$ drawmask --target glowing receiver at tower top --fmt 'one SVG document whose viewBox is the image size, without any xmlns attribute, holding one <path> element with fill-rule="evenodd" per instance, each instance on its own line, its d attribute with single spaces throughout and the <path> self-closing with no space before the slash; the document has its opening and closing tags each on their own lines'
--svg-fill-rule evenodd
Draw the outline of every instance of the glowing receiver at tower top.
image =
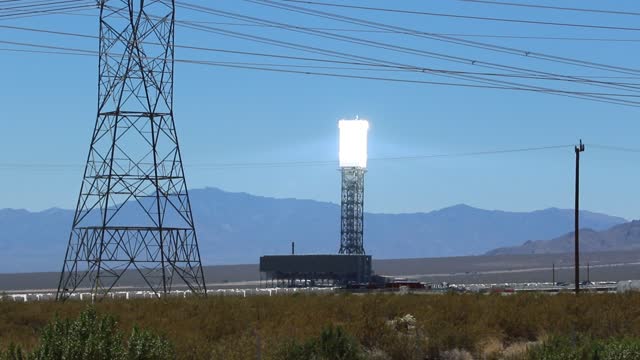
<svg viewBox="0 0 640 360">
<path fill-rule="evenodd" d="M 350 167 L 366 168 L 367 164 L 367 135 L 369 127 L 369 124 L 367 120 L 339 120 L 339 164 L 341 168 Z"/>
</svg>

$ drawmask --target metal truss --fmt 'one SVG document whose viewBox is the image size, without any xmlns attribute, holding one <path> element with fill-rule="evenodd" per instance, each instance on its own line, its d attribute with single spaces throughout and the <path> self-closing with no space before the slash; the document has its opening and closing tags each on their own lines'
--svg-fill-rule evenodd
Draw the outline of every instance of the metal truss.
<svg viewBox="0 0 640 360">
<path fill-rule="evenodd" d="M 99 2 L 100 16 L 98 112 L 66 254 L 58 286 L 57 299 L 65 300 L 80 288 L 88 288 L 100 300 L 124 277 L 141 277 L 149 288 L 159 296 L 165 295 L 179 283 L 198 293 L 207 293 L 173 115 L 174 19 L 174 0 L 104 0 Z"/>
<path fill-rule="evenodd" d="M 366 169 L 358 167 L 346 167 L 341 169 L 342 173 L 341 220 L 341 244 L 339 253 L 352 255 L 354 254 L 361 255 L 365 254 L 363 243 L 364 191 L 364 176 Z"/>
</svg>

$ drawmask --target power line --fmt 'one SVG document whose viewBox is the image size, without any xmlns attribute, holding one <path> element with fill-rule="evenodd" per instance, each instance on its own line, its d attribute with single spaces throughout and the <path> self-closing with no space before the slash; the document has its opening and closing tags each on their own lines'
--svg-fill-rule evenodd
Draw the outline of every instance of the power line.
<svg viewBox="0 0 640 360">
<path fill-rule="evenodd" d="M 618 38 L 580 37 L 544 36 L 519 35 L 485 34 L 456 33 L 430 33 L 434 35 L 465 37 L 486 38 L 509 39 L 520 39 L 543 40 L 574 41 L 611 42 L 640 42 L 640 39 Z M 309 29 L 317 30 L 343 32 L 368 33 L 406 34 L 406 32 L 389 30 L 346 29 L 342 28 L 310 27 Z M 52 10 L 42 14 L 38 14 L 22 16 L 15 16 L 17 18 L 46 15 L 65 15 L 95 17 L 94 15 L 74 13 L 77 11 L 88 10 L 89 8 L 70 11 L 62 11 Z M 274 27 L 269 25 L 240 23 L 203 21 L 190 21 L 196 23 L 231 26 L 262 27 Z M 460 1 L 473 1 L 471 0 L 457 0 Z M 19 0 L 8 0 L 11 1 L 21 1 Z M 89 7 L 94 8 L 95 6 Z"/>
<path fill-rule="evenodd" d="M 618 89 L 635 92 L 639 89 L 631 85 L 616 84 L 580 78 L 569 78 L 563 75 L 482 61 L 480 61 L 426 51 L 366 40 L 324 32 L 317 32 L 313 35 L 380 48 L 405 53 L 423 56 L 491 68 L 506 69 L 563 78 L 567 81 L 578 82 L 588 85 Z M 244 0 L 249 2 L 315 16 L 377 28 L 389 28 L 412 32 L 411 35 L 476 47 L 494 51 L 522 55 L 522 50 L 508 48 L 453 38 L 434 37 L 427 33 L 418 32 L 414 30 L 392 26 L 314 10 L 283 4 L 268 0 Z M 542 58 L 549 61 L 570 63 L 593 68 L 604 68 L 609 71 L 620 72 L 637 74 L 640 70 L 629 69 L 565 58 L 536 53 L 531 53 L 535 57 Z M 536 90 L 544 90 L 544 87 L 527 85 L 472 76 L 463 75 L 459 76 L 438 74 L 438 76 L 464 78 L 471 82 L 496 84 L 512 86 L 527 86 Z M 612 100 L 598 96 L 584 96 L 594 101 L 605 101 Z M 299 27 L 284 26 L 282 27 L 290 31 L 307 32 Z M 229 13 L 206 8 L 210 11 L 216 12 L 222 16 Z M 247 21 L 260 21 L 259 19 L 241 16 Z M 525 51 L 524 56 L 530 57 L 529 53 Z M 280 24 L 268 21 L 267 23 Z M 196 6 L 200 9 L 205 7 Z"/>
<path fill-rule="evenodd" d="M 252 66 L 235 63 L 225 63 L 203 60 L 175 59 L 175 62 L 235 68 L 267 71 L 308 75 L 361 79 L 422 84 L 469 87 L 474 88 L 485 88 L 509 90 L 526 90 L 522 89 L 492 86 L 483 86 L 479 85 L 436 82 L 389 78 L 350 75 L 329 73 L 323 73 L 282 69 L 274 69 L 257 66 Z M 31 47 L 40 47 L 59 51 L 42 51 L 9 49 L 0 49 L 4 51 L 37 52 L 41 53 L 71 55 L 92 56 L 99 54 L 95 51 L 82 49 L 18 42 L 0 40 L 0 43 Z"/>
<path fill-rule="evenodd" d="M 471 80 L 472 81 L 478 82 L 482 82 L 483 81 Z M 335 56 L 335 52 L 332 52 L 331 55 Z M 278 45 L 281 45 L 282 43 L 283 42 L 278 42 Z M 255 40 L 255 37 L 253 37 L 252 40 Z M 403 65 L 403 67 L 408 67 L 405 65 Z M 325 55 L 328 52 L 324 52 Z M 309 48 L 307 47 L 305 50 L 306 50 Z M 270 43 L 273 44 L 273 42 Z M 427 71 L 429 70 L 427 69 L 426 69 Z M 352 56 L 351 58 L 353 58 Z M 510 83 L 509 85 L 511 85 Z M 520 85 L 519 83 L 518 85 Z M 526 86 L 525 84 L 524 86 Z"/>
<path fill-rule="evenodd" d="M 459 1 L 485 4 L 510 6 L 521 7 L 533 8 L 546 9 L 556 10 L 571 11 L 579 12 L 600 13 L 620 15 L 640 16 L 640 13 L 635 12 L 619 11 L 612 10 L 594 9 L 579 8 L 554 6 L 531 4 L 518 3 L 498 1 L 478 0 L 457 0 Z"/>
<path fill-rule="evenodd" d="M 636 153 L 640 153 L 640 149 L 629 148 L 625 147 L 613 146 L 607 145 L 589 144 L 589 147 L 602 149 L 604 150 L 608 150 L 624 152 Z"/>
<path fill-rule="evenodd" d="M 57 46 L 49 45 L 38 44 L 12 41 L 0 40 L 0 43 L 11 45 L 24 46 L 28 47 L 41 48 L 56 50 L 61 50 L 69 52 L 86 54 L 89 55 L 95 55 L 99 53 L 93 50 L 89 50 L 74 48 Z"/>
<path fill-rule="evenodd" d="M 471 157 L 545 151 L 550 150 L 568 149 L 574 146 L 567 143 L 567 145 L 557 145 L 506 149 L 451 153 L 419 155 L 384 157 L 372 157 L 368 159 L 371 162 L 423 160 L 441 158 Z M 196 169 L 215 170 L 252 169 L 292 167 L 335 166 L 340 162 L 336 160 L 309 160 L 305 161 L 269 162 L 241 162 L 186 164 L 185 167 Z M 77 164 L 28 163 L 0 163 L 0 169 L 4 170 L 19 169 L 52 170 L 81 169 L 82 165 Z M 589 147 L 598 149 L 636 153 L 640 153 L 640 149 L 631 148 L 607 145 L 588 144 Z"/>
<path fill-rule="evenodd" d="M 521 23 L 537 25 L 543 25 L 567 27 L 589 28 L 610 30 L 633 31 L 640 31 L 640 28 L 585 24 L 563 23 L 544 21 L 525 20 L 517 19 L 499 18 L 451 14 L 397 9 L 383 8 L 363 6 L 340 4 L 305 0 L 281 0 L 288 2 L 302 3 L 312 5 L 325 6 L 355 9 L 371 11 L 398 13 L 443 17 L 489 21 L 515 23 Z"/>
<path fill-rule="evenodd" d="M 20 11 L 7 14 L 0 14 L 0 20 L 14 19 L 36 15 L 48 14 L 54 12 L 62 11 L 86 9 L 95 8 L 95 5 L 75 5 L 73 6 L 59 6 L 43 9 L 32 10 L 26 11 Z"/>
<path fill-rule="evenodd" d="M 348 65 L 356 65 L 366 67 L 379 67 L 383 69 L 375 69 L 367 68 L 367 70 L 374 71 L 399 71 L 422 72 L 421 68 L 396 66 L 381 64 L 373 64 L 349 61 L 344 61 L 304 57 L 265 53 L 250 52 L 234 50 L 205 47 L 175 44 L 175 48 L 180 48 L 210 52 L 215 52 L 253 56 L 306 61 L 326 63 Z M 477 72 L 463 71 L 448 69 L 441 69 L 429 68 L 430 71 L 457 74 L 468 74 L 488 76 L 509 77 L 534 79 L 543 80 L 564 80 L 556 77 L 550 77 L 531 75 L 521 75 L 517 73 L 499 73 Z M 0 25 L 0 29 L 3 28 L 7 29 L 68 36 L 95 39 L 100 37 L 92 35 L 51 30 L 7 25 Z M 596 76 L 574 75 L 563 75 L 565 76 L 589 79 L 607 78 L 608 79 L 640 79 L 640 76 Z M 619 84 L 640 85 L 632 83 L 621 83 L 617 82 L 614 84 Z M 153 45 L 157 45 L 160 43 L 149 43 Z M 302 67 L 299 65 L 291 65 L 295 67 Z"/>
<path fill-rule="evenodd" d="M 85 14 L 78 13 L 80 12 L 88 10 L 95 10 L 95 6 L 93 5 L 90 7 L 85 8 L 83 7 L 77 9 L 65 10 L 53 10 L 45 12 L 37 13 L 22 15 L 17 15 L 5 18 L 0 19 L 1 20 L 12 20 L 44 16 L 55 15 L 61 15 L 82 16 L 95 18 L 95 15 Z"/>
<path fill-rule="evenodd" d="M 78 37 L 94 39 L 99 39 L 99 37 L 94 35 L 83 34 L 79 33 L 65 32 L 60 31 L 43 29 L 26 27 L 20 26 L 4 25 L 0 25 L 0 28 L 15 30 L 34 32 L 41 33 L 60 35 L 70 36 L 74 37 Z"/>
<path fill-rule="evenodd" d="M 635 97 L 640 97 L 640 95 L 605 93 L 581 92 L 564 90 L 548 89 L 545 88 L 538 90 L 526 87 L 519 87 L 515 86 L 511 87 L 505 86 L 480 85 L 429 81 L 402 79 L 352 75 L 344 74 L 325 73 L 305 71 L 299 71 L 283 69 L 273 69 L 239 65 L 234 65 L 215 62 L 191 60 L 180 60 L 180 62 L 197 63 L 197 64 L 223 66 L 267 71 L 293 73 L 299 74 L 346 78 L 373 80 L 422 84 L 462 87 L 506 90 L 525 91 L 565 95 L 590 96 L 598 96 Z M 640 105 L 640 102 L 630 101 L 624 101 L 629 104 Z"/>
<path fill-rule="evenodd" d="M 433 32 L 432 35 L 478 38 L 509 39 L 549 40 L 554 41 L 569 41 L 592 42 L 619 42 L 623 43 L 628 42 L 640 42 L 640 39 L 629 38 L 593 37 L 543 36 L 521 35 L 478 34 L 468 33 L 445 33 Z M 308 29 L 312 30 L 333 31 L 338 32 L 396 34 L 408 34 L 407 32 L 387 30 L 353 29 L 326 27 L 309 27 Z M 260 24 L 254 24 L 230 22 L 202 21 L 190 20 L 191 23 L 230 26 L 252 27 L 275 28 L 275 26 Z M 89 17 L 96 17 L 93 15 L 76 13 L 79 11 L 88 10 L 90 9 L 82 9 L 73 11 L 52 11 L 45 14 L 38 14 L 27 16 L 15 17 L 17 18 L 47 15 L 63 15 Z"/>
<path fill-rule="evenodd" d="M 75 3 L 79 2 L 88 3 L 90 2 L 86 0 L 60 0 L 58 1 L 39 1 L 24 3 L 20 3 L 20 5 L 11 6 L 2 8 L 0 8 L 0 11 L 13 10 L 17 9 L 32 8 L 37 8 L 43 6 L 48 6 L 62 4 Z"/>
<path fill-rule="evenodd" d="M 338 74 L 311 72 L 305 72 L 277 69 L 270 69 L 242 66 L 235 66 L 240 68 L 260 70 L 296 73 L 310 75 L 368 79 L 373 80 L 411 82 L 414 83 L 426 83 L 436 85 L 442 85 L 491 88 L 498 89 L 521 90 L 525 90 L 537 92 L 544 92 L 558 95 L 583 98 L 590 100 L 605 102 L 623 105 L 629 105 L 636 106 L 635 102 L 622 100 L 617 98 L 607 98 L 603 96 L 613 96 L 634 97 L 621 94 L 590 93 L 543 88 L 514 83 L 492 80 L 487 80 L 483 78 L 472 78 L 468 81 L 483 83 L 493 83 L 493 86 L 469 86 L 469 84 L 455 84 L 439 82 L 430 82 L 372 77 L 351 76 Z M 355 56 L 328 50 L 321 49 L 254 36 L 207 27 L 203 27 L 207 30 L 259 42 L 264 42 L 273 45 L 282 46 L 300 50 L 313 52 L 331 56 L 336 56 L 349 59 L 363 59 L 368 60 L 370 65 L 374 65 L 379 64 L 380 60 Z M 397 65 L 407 68 L 411 68 L 411 66 L 404 64 L 399 64 L 382 60 L 383 63 Z M 435 74 L 450 77 L 460 77 L 459 75 L 455 75 Z M 431 74 L 430 69 L 420 69 Z M 197 27 L 197 29 L 202 30 L 202 26 Z M 194 27 L 187 22 L 187 26 Z M 61 49 L 53 47 L 56 51 Z M 494 86 L 497 82 L 500 86 Z M 221 65 L 224 66 L 232 66 L 234 65 Z M 219 63 L 214 65 L 221 66 Z"/>
<path fill-rule="evenodd" d="M 469 81 L 476 82 L 485 83 L 488 82 L 480 79 L 479 79 L 472 79 Z M 614 85 L 621 86 L 630 85 L 628 84 L 623 84 L 617 83 Z M 538 90 L 544 90 L 544 88 L 534 87 Z M 522 86 L 526 86 L 528 85 L 516 84 L 515 85 Z M 591 94 L 585 93 L 581 94 L 584 95 L 589 95 Z M 606 102 L 611 102 L 604 99 L 600 100 L 600 101 L 604 100 Z M 618 99 L 611 99 L 614 101 L 618 101 Z M 429 69 L 424 69 L 424 71 L 429 71 Z M 589 100 L 599 101 L 599 100 L 591 99 Z M 410 66 L 403 65 L 403 67 L 408 67 Z M 451 75 L 445 75 L 443 76 L 447 76 L 451 77 Z M 335 57 L 335 52 L 334 54 L 330 54 Z M 567 93 L 565 91 L 561 91 L 559 92 L 563 92 Z M 251 40 L 255 40 L 255 36 L 254 38 Z M 585 81 L 589 83 L 589 80 Z M 559 79 L 555 79 L 553 80 L 557 80 Z M 555 92 L 557 91 L 553 91 L 551 92 Z M 272 44 L 273 46 L 273 43 L 269 43 Z M 491 81 L 493 80 L 488 80 Z"/>
<path fill-rule="evenodd" d="M 88 0 L 54 0 L 56 1 L 48 0 L 45 1 L 39 0 L 31 2 L 26 2 L 15 4 L 10 4 L 11 6 L 0 7 L 0 12 L 2 12 L 6 15 L 12 15 L 12 13 L 17 13 L 33 11 L 38 11 L 49 10 L 54 9 L 72 4 L 76 5 L 81 4 L 88 5 L 92 4 L 94 8 L 96 4 Z"/>
<path fill-rule="evenodd" d="M 175 62 L 235 68 L 299 74 L 345 78 L 373 80 L 422 84 L 479 88 L 484 88 L 508 90 L 526 90 L 528 89 L 509 88 L 505 87 L 464 84 L 402 79 L 388 78 L 339 74 L 302 71 L 283 69 L 275 69 L 257 66 L 252 66 L 235 63 L 225 63 L 202 60 L 175 59 Z M 9 49 L 0 49 L 3 51 L 9 51 L 32 52 L 54 54 L 89 56 L 93 56 L 99 54 L 95 51 L 73 48 L 27 43 L 0 40 L 0 43 L 22 46 L 33 47 L 40 47 L 59 51 L 42 51 Z"/>
<path fill-rule="evenodd" d="M 277 72 L 322 76 L 344 78 L 372 80 L 421 84 L 461 87 L 491 89 L 525 91 L 545 93 L 553 93 L 562 95 L 579 96 L 611 96 L 634 97 L 640 97 L 640 95 L 611 94 L 607 93 L 592 93 L 550 89 L 542 89 L 538 90 L 526 87 L 487 85 L 466 84 L 416 80 L 363 76 L 343 74 L 327 73 L 304 71 L 300 71 L 285 69 L 273 69 L 260 67 L 224 64 L 206 61 L 188 60 L 176 60 L 176 62 L 182 62 L 229 67 Z M 620 104 L 625 103 L 632 106 L 638 106 L 640 103 L 631 101 L 612 99 L 614 101 L 620 101 Z"/>
<path fill-rule="evenodd" d="M 515 153 L 538 151 L 558 149 L 565 149 L 573 145 L 555 145 L 553 146 L 546 146 L 510 149 L 497 150 L 470 152 L 454 153 L 446 154 L 424 155 L 413 156 L 397 157 L 374 158 L 371 160 L 397 160 L 420 159 L 434 158 L 445 157 L 466 157 L 470 156 L 493 155 Z"/>
<path fill-rule="evenodd" d="M 69 55 L 86 56 L 93 57 L 96 55 L 92 54 L 78 53 L 66 51 L 40 50 L 15 49 L 13 48 L 0 48 L 0 51 L 20 53 L 43 54 L 65 55 Z"/>
<path fill-rule="evenodd" d="M 6 1 L 4 2 L 0 1 L 0 11 L 19 8 L 32 7 L 42 6 L 52 4 L 65 3 L 81 1 L 87 1 L 85 0 L 30 0 L 32 1 L 26 0 L 21 0 L 14 4 L 10 4 L 6 5 Z"/>
<path fill-rule="evenodd" d="M 355 75 L 285 69 L 277 69 L 259 66 L 238 65 L 234 64 L 199 60 L 179 59 L 175 59 L 175 62 L 243 69 L 248 69 L 272 72 L 297 74 L 350 79 L 356 79 L 419 84 L 488 89 L 523 91 L 550 93 L 569 96 L 609 96 L 638 97 L 635 95 L 613 94 L 601 93 L 590 93 L 550 89 L 541 90 L 537 91 L 529 88 L 500 86 L 482 85 L 455 83 L 428 81 L 380 77 Z M 38 48 L 38 47 L 55 50 L 69 51 L 69 55 L 97 55 L 97 52 L 90 50 L 19 42 L 7 41 L 0 40 L 0 43 Z M 616 103 L 614 104 L 636 107 L 640 104 L 640 102 L 617 99 L 613 99 L 605 102 Z"/>
<path fill-rule="evenodd" d="M 401 31 L 412 36 L 445 42 L 487 50 L 555 62 L 590 68 L 594 68 L 608 71 L 626 73 L 639 74 L 640 70 L 615 66 L 553 55 L 537 52 L 492 44 L 466 40 L 448 36 L 443 36 L 404 27 L 400 27 L 332 13 L 315 10 L 307 8 L 283 4 L 269 0 L 244 0 L 249 2 L 282 9 L 289 11 L 315 16 L 377 29 L 387 29 Z M 467 61 L 473 61 L 474 64 L 478 64 L 501 67 L 507 67 L 509 66 L 468 59 L 464 59 Z M 525 71 L 543 73 L 539 71 L 512 67 L 508 68 Z"/>
<path fill-rule="evenodd" d="M 236 65 L 219 63 L 208 61 L 181 59 L 175 59 L 176 62 L 188 63 L 232 68 L 258 70 L 271 72 L 296 74 L 338 78 L 370 80 L 391 82 L 421 84 L 460 87 L 505 90 L 524 91 L 544 93 L 573 97 L 592 99 L 597 101 L 627 106 L 637 107 L 640 102 L 614 98 L 617 97 L 636 97 L 636 95 L 601 93 L 592 93 L 553 89 L 530 87 L 499 85 L 482 85 L 416 80 L 381 77 L 331 73 L 314 71 L 305 71 L 286 69 L 277 69 L 259 66 Z M 2 40 L 0 42 L 5 44 L 40 48 L 44 48 L 50 50 L 57 50 L 68 51 L 72 54 L 87 54 L 96 55 L 97 52 L 90 50 L 20 42 L 6 41 Z M 496 82 L 509 84 L 508 82 L 496 81 Z M 615 96 L 611 99 L 607 96 Z"/>
<path fill-rule="evenodd" d="M 356 67 L 321 66 L 306 65 L 288 64 L 261 63 L 243 62 L 207 61 L 203 61 L 203 65 L 238 66 L 265 67 L 289 67 L 294 68 L 317 69 L 349 70 L 360 71 L 376 71 L 399 72 L 406 72 L 406 70 L 392 69 L 376 69 Z M 53 51 L 31 50 L 4 48 L 0 48 L 0 51 L 15 52 L 41 54 L 77 55 L 90 56 L 92 57 L 96 54 L 88 54 L 74 53 L 62 51 Z M 195 60 L 182 60 L 178 62 L 198 63 L 201 61 Z"/>
<path fill-rule="evenodd" d="M 484 64 L 478 66 L 503 68 L 523 70 L 532 73 L 537 73 L 556 76 L 560 78 L 567 78 L 565 76 L 526 69 L 478 61 L 399 46 L 324 32 L 310 31 L 305 28 L 227 12 L 191 4 L 179 3 L 183 7 L 192 7 L 199 11 L 209 12 L 220 16 L 241 19 L 246 21 L 276 25 L 290 31 L 309 33 L 318 36 L 332 39 L 405 53 L 437 58 L 467 64 Z M 471 82 L 507 86 L 527 87 L 533 91 L 543 92 L 547 90 L 560 95 L 573 97 L 573 95 L 559 94 L 564 91 L 557 91 L 543 87 L 483 78 L 465 75 L 433 74 L 439 76 L 458 78 Z M 623 87 L 627 91 L 638 90 L 631 86 L 602 82 L 585 79 L 570 79 L 566 81 L 580 82 L 596 86 L 619 88 Z M 251 40 L 261 39 L 257 42 L 264 42 L 264 38 L 213 28 L 214 32 Z M 358 59 L 365 59 L 369 61 L 401 66 L 410 66 L 405 64 L 375 59 L 369 57 L 359 56 Z M 594 101 L 617 101 L 617 99 L 611 99 L 584 93 L 580 95 Z M 282 5 L 266 0 L 244 0 L 253 3 L 267 3 L 266 6 L 279 7 L 291 7 L 287 5 Z M 283 43 L 276 40 L 268 39 L 270 44 L 279 44 Z M 337 53 L 331 50 L 332 55 Z"/>
<path fill-rule="evenodd" d="M 550 40 L 573 41 L 582 41 L 605 42 L 639 42 L 640 39 L 631 39 L 609 38 L 580 37 L 564 37 L 542 36 L 529 36 L 507 35 L 485 34 L 452 33 L 431 33 L 435 35 L 445 36 L 468 37 L 486 38 L 509 39 L 519 39 L 542 40 Z"/>
<path fill-rule="evenodd" d="M 441 158 L 467 157 L 482 156 L 541 151 L 549 150 L 566 149 L 572 147 L 572 145 L 554 145 L 552 146 L 545 146 L 521 148 L 468 152 L 437 154 L 402 156 L 388 157 L 372 157 L 367 160 L 375 162 L 382 161 L 392 161 L 415 160 Z M 262 168 L 283 167 L 297 167 L 338 165 L 340 161 L 334 160 L 309 160 L 307 161 L 271 162 L 243 162 L 221 163 L 207 163 L 184 165 L 190 168 L 215 169 Z M 49 169 L 62 169 L 81 168 L 81 165 L 71 164 L 50 164 L 8 163 L 0 163 L 0 169 L 36 169 L 40 170 Z"/>
</svg>

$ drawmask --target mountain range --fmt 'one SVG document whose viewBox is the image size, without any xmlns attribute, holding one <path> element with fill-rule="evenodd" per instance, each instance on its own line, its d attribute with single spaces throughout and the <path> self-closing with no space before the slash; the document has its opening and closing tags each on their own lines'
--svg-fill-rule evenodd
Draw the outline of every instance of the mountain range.
<svg viewBox="0 0 640 360">
<path fill-rule="evenodd" d="M 623 250 L 636 250 L 640 249 L 640 221 L 636 220 L 630 222 L 617 225 L 602 231 L 598 231 L 587 228 L 580 230 L 580 252 L 586 252 L 620 251 Z M 574 252 L 574 232 L 570 232 L 562 236 L 548 240 L 528 241 L 519 246 L 500 248 L 490 251 L 485 255 L 540 254 L 565 253 L 570 253 Z"/>
<path fill-rule="evenodd" d="M 262 254 L 286 254 L 290 252 L 291 242 L 295 240 L 297 253 L 338 253 L 340 233 L 339 225 L 340 208 L 338 204 L 309 200 L 271 198 L 241 193 L 233 193 L 214 188 L 190 190 L 190 195 L 199 241 L 202 260 L 204 265 L 257 263 Z M 465 205 L 457 205 L 426 213 L 391 214 L 367 213 L 365 217 L 365 250 L 376 258 L 406 258 L 478 255 L 494 249 L 517 246 L 528 240 L 554 238 L 571 231 L 573 224 L 573 211 L 554 208 L 530 212 L 511 212 L 478 209 Z M 10 209 L 0 210 L 0 272 L 55 271 L 61 269 L 73 214 L 72 210 L 54 208 L 39 212 Z M 598 232 L 627 222 L 622 218 L 584 211 L 581 215 L 581 224 Z"/>
</svg>

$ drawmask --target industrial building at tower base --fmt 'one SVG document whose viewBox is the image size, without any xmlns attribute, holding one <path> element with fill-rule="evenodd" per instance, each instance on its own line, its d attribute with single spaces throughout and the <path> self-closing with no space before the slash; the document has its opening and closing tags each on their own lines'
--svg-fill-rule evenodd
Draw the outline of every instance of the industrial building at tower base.
<svg viewBox="0 0 640 360">
<path fill-rule="evenodd" d="M 288 287 L 342 286 L 355 283 L 361 284 L 370 282 L 372 274 L 372 261 L 370 255 L 275 255 L 271 256 L 261 256 L 260 261 L 260 270 L 262 278 L 269 285 Z"/>
</svg>

